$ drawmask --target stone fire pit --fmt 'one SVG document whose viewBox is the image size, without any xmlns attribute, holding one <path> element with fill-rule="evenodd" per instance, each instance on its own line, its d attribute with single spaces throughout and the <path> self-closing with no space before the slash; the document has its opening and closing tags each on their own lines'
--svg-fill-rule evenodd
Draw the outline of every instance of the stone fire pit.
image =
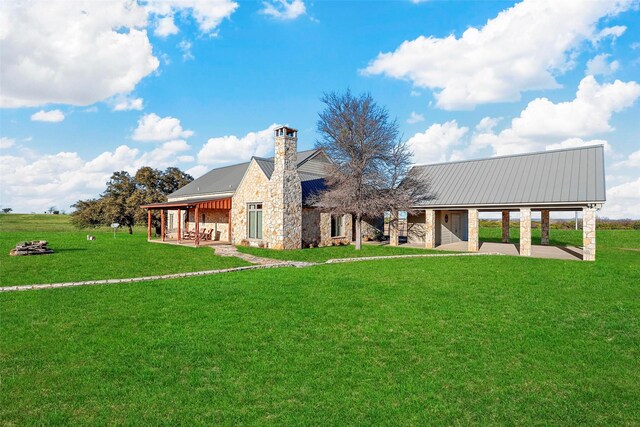
<svg viewBox="0 0 640 427">
<path fill-rule="evenodd" d="M 38 241 L 31 241 L 21 242 L 17 244 L 15 248 L 10 251 L 11 256 L 38 255 L 46 254 L 50 254 L 54 252 L 53 250 L 47 247 L 48 243 L 49 242 L 42 240 Z"/>
</svg>

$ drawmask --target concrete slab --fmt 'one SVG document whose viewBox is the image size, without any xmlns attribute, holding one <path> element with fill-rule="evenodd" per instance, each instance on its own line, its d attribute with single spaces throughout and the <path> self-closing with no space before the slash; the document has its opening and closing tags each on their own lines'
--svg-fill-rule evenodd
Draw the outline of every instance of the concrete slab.
<svg viewBox="0 0 640 427">
<path fill-rule="evenodd" d="M 573 260 L 582 260 L 582 249 L 571 246 L 564 247 L 556 246 L 531 245 L 531 257 L 538 258 Z M 497 253 L 514 256 L 519 256 L 518 244 L 508 243 L 480 242 L 479 253 Z M 458 251 L 467 252 L 467 241 L 461 241 L 438 246 L 434 249 L 449 251 Z M 422 244 L 404 244 L 400 246 L 410 247 L 423 248 Z"/>
</svg>

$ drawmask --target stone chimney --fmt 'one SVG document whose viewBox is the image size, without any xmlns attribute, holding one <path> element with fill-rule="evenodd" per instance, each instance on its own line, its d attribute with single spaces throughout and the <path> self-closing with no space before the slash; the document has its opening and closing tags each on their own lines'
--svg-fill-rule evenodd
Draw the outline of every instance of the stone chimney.
<svg viewBox="0 0 640 427">
<path fill-rule="evenodd" d="M 300 179 L 297 170 L 297 130 L 286 127 L 275 128 L 275 142 L 274 169 L 270 181 L 269 195 L 270 209 L 270 247 L 277 249 L 297 249 L 302 247 L 302 192 Z"/>
</svg>

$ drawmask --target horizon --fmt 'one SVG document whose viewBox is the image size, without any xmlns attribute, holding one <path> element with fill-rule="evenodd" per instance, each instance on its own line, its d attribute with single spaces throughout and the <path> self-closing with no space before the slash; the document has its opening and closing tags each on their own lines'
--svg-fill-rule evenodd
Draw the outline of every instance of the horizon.
<svg viewBox="0 0 640 427">
<path fill-rule="evenodd" d="M 253 2 L 201 2 L 51 1 L 38 0 L 20 3 L 8 1 L 0 4 L 1 40 L 0 95 L 0 205 L 18 213 L 41 212 L 52 206 L 68 211 L 74 202 L 99 196 L 113 171 L 133 172 L 143 166 L 164 169 L 175 166 L 197 178 L 213 168 L 245 162 L 254 157 L 270 157 L 273 152 L 273 129 L 280 124 L 299 128 L 299 151 L 312 149 L 316 140 L 315 125 L 322 106 L 319 99 L 323 92 L 351 90 L 356 94 L 367 92 L 396 119 L 415 156 L 415 164 L 430 164 L 597 145 L 604 145 L 607 201 L 598 213 L 600 218 L 635 219 L 640 215 L 640 147 L 638 143 L 640 108 L 640 18 L 638 1 L 585 2 L 450 2 L 409 0 L 401 2 L 313 2 L 300 0 Z"/>
</svg>

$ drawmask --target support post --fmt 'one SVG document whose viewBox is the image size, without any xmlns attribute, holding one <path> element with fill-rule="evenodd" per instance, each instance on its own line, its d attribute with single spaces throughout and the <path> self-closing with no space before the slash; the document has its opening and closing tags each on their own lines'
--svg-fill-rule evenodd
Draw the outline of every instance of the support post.
<svg viewBox="0 0 640 427">
<path fill-rule="evenodd" d="M 228 211 L 228 242 L 231 243 L 232 239 L 232 223 L 231 218 L 232 220 L 231 213 L 232 212 L 231 207 Z"/>
<path fill-rule="evenodd" d="M 479 216 L 478 209 L 468 209 L 468 252 L 479 252 Z"/>
<path fill-rule="evenodd" d="M 195 246 L 199 246 L 200 242 L 199 223 L 199 209 L 198 205 L 196 205 L 195 210 L 195 237 L 194 242 Z"/>
<path fill-rule="evenodd" d="M 148 213 L 147 217 L 148 221 L 148 225 L 147 229 L 148 233 L 148 240 L 151 240 L 152 226 L 152 214 L 151 209 L 147 209 Z"/>
<path fill-rule="evenodd" d="M 509 243 L 510 241 L 510 211 L 506 210 L 502 210 L 502 243 Z"/>
<path fill-rule="evenodd" d="M 583 261 L 595 261 L 596 257 L 596 210 L 593 208 L 583 208 Z"/>
<path fill-rule="evenodd" d="M 181 210 L 182 209 L 178 208 L 177 213 L 177 242 L 180 243 L 182 235 L 181 234 Z"/>
<path fill-rule="evenodd" d="M 426 209 L 425 214 L 425 248 L 432 249 L 436 247 L 435 212 L 435 210 L 431 209 Z"/>
<path fill-rule="evenodd" d="M 389 224 L 389 232 L 390 246 L 399 246 L 399 233 L 398 226 L 399 228 L 398 214 L 397 210 L 393 209 L 390 213 Z"/>
<path fill-rule="evenodd" d="M 541 245 L 549 245 L 550 220 L 550 210 L 541 210 Z"/>
<path fill-rule="evenodd" d="M 161 209 L 161 241 L 165 241 L 165 210 L 163 209 Z"/>
<path fill-rule="evenodd" d="M 520 208 L 520 239 L 519 252 L 520 256 L 531 256 L 531 208 Z"/>
</svg>

